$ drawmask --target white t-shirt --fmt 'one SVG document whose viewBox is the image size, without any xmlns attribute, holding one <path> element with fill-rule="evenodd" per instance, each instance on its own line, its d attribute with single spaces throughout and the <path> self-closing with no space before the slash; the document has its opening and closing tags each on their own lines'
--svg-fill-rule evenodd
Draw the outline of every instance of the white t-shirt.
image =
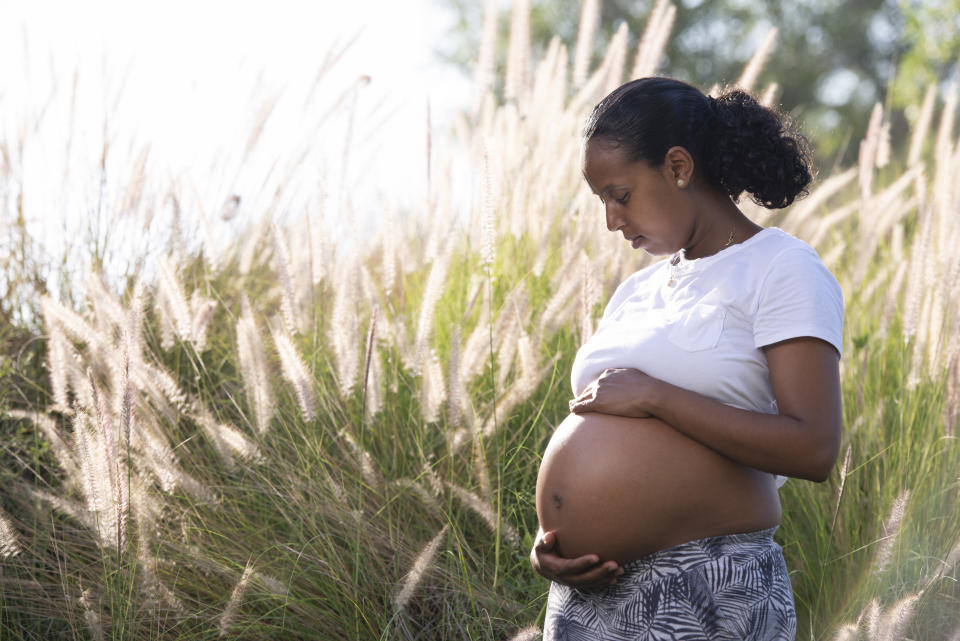
<svg viewBox="0 0 960 641">
<path fill-rule="evenodd" d="M 675 285 L 669 286 L 669 260 L 662 260 L 632 274 L 615 289 L 595 332 L 578 350 L 572 367 L 571 381 L 574 398 L 607 368 L 623 367 L 639 369 L 651 376 L 729 405 L 757 412 L 775 414 L 778 410 L 770 379 L 767 358 L 760 347 L 790 338 L 808 336 L 827 340 L 842 356 L 843 302 L 841 287 L 812 247 L 777 227 L 765 228 L 747 240 L 700 259 L 684 260 L 674 267 Z M 777 476 L 778 489 L 787 479 Z"/>
</svg>

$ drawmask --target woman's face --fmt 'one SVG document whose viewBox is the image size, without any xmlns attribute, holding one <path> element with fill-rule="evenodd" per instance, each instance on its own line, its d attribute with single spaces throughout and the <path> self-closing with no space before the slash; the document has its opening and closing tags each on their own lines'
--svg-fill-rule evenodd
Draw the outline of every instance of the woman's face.
<svg viewBox="0 0 960 641">
<path fill-rule="evenodd" d="M 666 161 L 661 168 L 653 168 L 643 161 L 627 162 L 616 147 L 590 140 L 586 145 L 581 156 L 581 171 L 592 192 L 599 196 L 605 208 L 607 229 L 619 232 L 636 248 L 641 248 L 653 255 L 671 254 L 688 245 L 694 229 L 692 213 L 682 197 L 682 189 L 676 185 L 678 177 L 690 181 L 684 168 L 679 169 Z"/>
</svg>

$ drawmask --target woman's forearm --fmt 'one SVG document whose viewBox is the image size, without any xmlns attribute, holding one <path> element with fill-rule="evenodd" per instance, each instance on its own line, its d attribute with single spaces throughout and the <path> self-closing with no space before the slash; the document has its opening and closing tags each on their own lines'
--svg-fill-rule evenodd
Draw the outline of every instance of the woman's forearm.
<svg viewBox="0 0 960 641">
<path fill-rule="evenodd" d="M 647 394 L 638 399 L 638 409 L 655 416 L 687 436 L 736 461 L 753 468 L 777 474 L 820 482 L 826 479 L 835 462 L 839 435 L 828 425 L 817 425 L 785 414 L 765 414 L 732 407 L 699 394 L 653 378 Z"/>
</svg>

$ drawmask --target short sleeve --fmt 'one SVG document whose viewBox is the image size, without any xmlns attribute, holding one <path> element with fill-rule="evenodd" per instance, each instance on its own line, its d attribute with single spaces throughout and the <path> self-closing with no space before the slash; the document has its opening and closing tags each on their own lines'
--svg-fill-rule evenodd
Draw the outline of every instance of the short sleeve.
<svg viewBox="0 0 960 641">
<path fill-rule="evenodd" d="M 826 267 L 811 247 L 794 247 L 780 252 L 774 260 L 760 288 L 754 320 L 754 341 L 757 348 L 791 338 L 806 336 L 819 338 L 833 345 L 842 357 L 844 304 L 841 289 L 835 277 Z"/>
</svg>

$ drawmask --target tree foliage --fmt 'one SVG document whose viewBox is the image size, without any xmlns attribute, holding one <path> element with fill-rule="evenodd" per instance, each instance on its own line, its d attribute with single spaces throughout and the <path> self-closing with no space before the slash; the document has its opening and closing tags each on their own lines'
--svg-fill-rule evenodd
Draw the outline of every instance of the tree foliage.
<svg viewBox="0 0 960 641">
<path fill-rule="evenodd" d="M 675 0 L 676 20 L 659 71 L 704 88 L 736 80 L 748 59 L 772 27 L 778 28 L 776 43 L 760 77 L 758 88 L 778 82 L 778 103 L 797 120 L 814 143 L 821 162 L 856 161 L 856 150 L 848 144 L 864 135 L 872 106 L 879 101 L 895 107 L 917 102 L 929 83 L 948 74 L 960 48 L 960 0 L 923 1 L 909 0 L 797 0 L 787 3 L 771 0 Z M 582 3 L 578 0 L 531 0 L 530 32 L 534 55 L 542 54 L 555 34 L 573 54 Z M 436 54 L 470 74 L 477 55 L 484 3 L 464 0 L 436 0 L 450 8 L 458 18 L 446 43 Z M 628 24 L 632 48 L 637 44 L 656 0 L 603 0 L 592 60 L 595 65 L 622 20 Z M 498 34 L 498 73 L 505 63 L 510 11 L 502 2 Z M 908 121 L 900 113 L 891 119 L 894 143 L 904 139 Z M 888 87 L 896 87 L 894 103 Z"/>
</svg>

